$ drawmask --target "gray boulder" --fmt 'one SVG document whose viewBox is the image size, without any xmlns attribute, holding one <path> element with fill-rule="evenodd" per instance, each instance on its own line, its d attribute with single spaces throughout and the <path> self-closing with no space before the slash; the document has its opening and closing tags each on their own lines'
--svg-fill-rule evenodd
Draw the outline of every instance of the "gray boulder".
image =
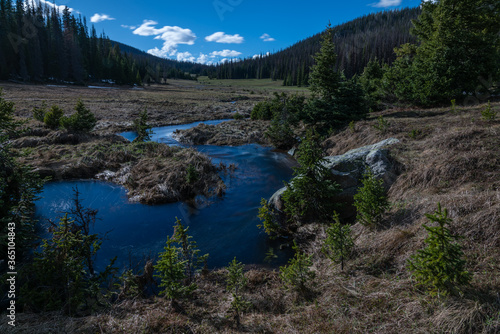
<svg viewBox="0 0 500 334">
<path fill-rule="evenodd" d="M 347 203 L 341 213 L 342 217 L 347 218 L 354 215 L 355 211 L 351 204 L 353 203 L 353 198 L 361 184 L 361 180 L 364 173 L 370 168 L 374 175 L 384 181 L 384 186 L 388 189 L 394 182 L 397 176 L 395 162 L 389 158 L 389 146 L 399 143 L 399 139 L 389 138 L 378 143 L 351 150 L 342 155 L 325 157 L 323 164 L 331 171 L 334 181 L 338 183 L 342 188 L 342 192 L 336 197 L 335 201 Z M 270 206 L 278 212 L 282 212 L 284 207 L 282 195 L 286 189 L 285 187 L 280 189 L 270 198 L 269 202 Z"/>
</svg>

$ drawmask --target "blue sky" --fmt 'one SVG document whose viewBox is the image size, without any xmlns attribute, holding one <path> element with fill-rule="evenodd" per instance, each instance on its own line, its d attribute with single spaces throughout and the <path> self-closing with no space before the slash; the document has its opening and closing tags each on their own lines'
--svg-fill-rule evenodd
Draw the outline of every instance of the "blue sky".
<svg viewBox="0 0 500 334">
<path fill-rule="evenodd" d="M 363 15 L 388 9 L 419 6 L 420 0 L 376 0 L 320 1 L 316 0 L 276 2 L 260 0 L 171 0 L 138 1 L 124 0 L 119 1 L 77 0 L 55 0 L 56 5 L 69 7 L 75 12 L 86 16 L 88 24 L 93 24 L 99 33 L 103 31 L 112 39 L 135 47 L 155 55 L 171 59 L 186 60 L 210 64 L 233 58 L 245 58 L 280 50 L 323 30 L 330 20 L 333 26 Z"/>
</svg>

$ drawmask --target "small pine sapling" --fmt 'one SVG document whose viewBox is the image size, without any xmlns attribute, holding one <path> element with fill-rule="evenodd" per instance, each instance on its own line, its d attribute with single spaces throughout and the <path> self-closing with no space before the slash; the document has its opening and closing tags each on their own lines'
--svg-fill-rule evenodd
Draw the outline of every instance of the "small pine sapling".
<svg viewBox="0 0 500 334">
<path fill-rule="evenodd" d="M 497 111 L 492 109 L 491 104 L 489 100 L 488 103 L 485 109 L 482 110 L 481 113 L 482 118 L 486 121 L 494 121 L 496 117 L 497 113 Z"/>
<path fill-rule="evenodd" d="M 184 227 L 181 220 L 176 217 L 176 222 L 174 226 L 174 233 L 172 241 L 179 244 L 180 257 L 184 264 L 185 271 L 186 285 L 191 284 L 194 278 L 195 273 L 201 269 L 205 263 L 208 258 L 209 254 L 199 255 L 200 251 L 197 247 L 196 241 L 191 240 L 193 237 L 188 234 L 189 227 Z"/>
<path fill-rule="evenodd" d="M 382 179 L 376 178 L 372 171 L 368 170 L 364 175 L 362 181 L 362 185 L 354 196 L 354 205 L 357 210 L 357 219 L 362 224 L 369 227 L 373 227 L 380 223 L 384 214 L 388 209 L 390 205 L 385 190 Z"/>
<path fill-rule="evenodd" d="M 47 113 L 45 113 L 43 121 L 48 128 L 52 129 L 56 129 L 60 127 L 61 123 L 61 119 L 63 118 L 64 114 L 63 110 L 59 107 L 55 105 L 53 105 Z"/>
<path fill-rule="evenodd" d="M 434 214 L 425 214 L 430 221 L 439 224 L 435 226 L 422 225 L 428 232 L 428 236 L 425 240 L 427 246 L 412 256 L 408 263 L 409 268 L 419 285 L 427 287 L 430 295 L 445 295 L 451 292 L 460 291 L 459 287 L 470 284 L 471 274 L 465 270 L 465 266 L 466 262 L 463 258 L 464 254 L 459 244 L 454 241 L 461 237 L 452 234 L 448 227 L 451 220 L 448 216 L 448 209 L 442 209 L 439 202 L 438 207 Z"/>
<path fill-rule="evenodd" d="M 160 278 L 161 282 L 159 287 L 164 289 L 160 291 L 160 295 L 164 295 L 171 301 L 171 305 L 175 307 L 177 299 L 184 297 L 192 293 L 197 287 L 194 283 L 186 285 L 184 283 L 186 279 L 185 269 L 187 262 L 186 260 L 182 260 L 178 248 L 173 246 L 174 240 L 168 237 L 164 251 L 159 254 L 160 258 L 154 268 L 157 274 L 153 276 Z"/>
<path fill-rule="evenodd" d="M 315 278 L 315 272 L 310 269 L 312 265 L 312 256 L 307 255 L 301 251 L 294 240 L 294 246 L 292 247 L 295 252 L 294 257 L 288 261 L 288 265 L 280 267 L 280 273 L 279 275 L 284 284 L 286 288 L 294 288 L 303 293 L 307 290 L 306 283 Z"/>
<path fill-rule="evenodd" d="M 354 242 L 351 235 L 351 230 L 349 225 L 341 225 L 338 213 L 335 212 L 333 218 L 334 222 L 326 230 L 327 237 L 324 242 L 322 249 L 323 252 L 332 262 L 341 264 L 341 270 L 344 270 L 344 264 L 346 260 L 350 257 L 352 250 L 354 246 Z"/>
<path fill-rule="evenodd" d="M 146 109 L 140 113 L 137 119 L 134 120 L 134 126 L 136 133 L 137 131 L 137 136 L 134 142 L 142 142 L 149 141 L 151 140 L 151 136 L 153 132 L 150 125 L 148 123 L 148 116 L 147 109 Z"/>
<path fill-rule="evenodd" d="M 243 272 L 244 267 L 243 263 L 237 261 L 236 257 L 228 264 L 228 274 L 226 280 L 227 290 L 231 292 L 233 299 L 231 303 L 230 310 L 234 313 L 234 317 L 237 323 L 238 328 L 240 325 L 241 313 L 250 307 L 251 303 L 246 301 L 240 292 L 246 287 L 248 281 Z"/>
</svg>

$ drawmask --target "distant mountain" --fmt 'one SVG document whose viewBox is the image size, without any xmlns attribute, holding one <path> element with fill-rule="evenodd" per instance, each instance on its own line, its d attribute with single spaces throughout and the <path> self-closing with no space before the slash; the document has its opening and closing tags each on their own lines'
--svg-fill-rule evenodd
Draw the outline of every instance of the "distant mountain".
<svg viewBox="0 0 500 334">
<path fill-rule="evenodd" d="M 0 80 L 8 79 L 29 82 L 60 82 L 82 84 L 93 82 L 102 82 L 133 85 L 152 82 L 161 83 L 168 78 L 177 78 L 192 79 L 191 73 L 198 74 L 208 66 L 197 64 L 163 59 L 153 56 L 124 44 L 112 41 L 103 34 L 98 36 L 93 26 L 89 29 L 84 18 L 80 16 L 76 17 L 66 8 L 61 12 L 55 8 L 41 4 L 33 6 L 31 2 L 0 0 Z"/>
<path fill-rule="evenodd" d="M 390 64 L 395 60 L 394 48 L 406 43 L 416 43 L 416 39 L 409 33 L 412 26 L 411 20 L 416 19 L 422 10 L 417 7 L 381 12 L 364 16 L 334 27 L 334 41 L 338 53 L 337 68 L 343 71 L 347 77 L 351 77 L 355 74 L 360 74 L 370 59 L 377 59 L 382 62 Z M 322 32 L 271 55 L 229 62 L 215 66 L 210 69 L 210 76 L 221 79 L 256 78 L 268 78 L 285 80 L 284 85 L 307 85 L 309 70 L 313 63 L 313 55 L 319 51 Z"/>
<path fill-rule="evenodd" d="M 136 59 L 142 59 L 146 60 L 150 63 L 155 65 L 160 64 L 162 68 L 166 66 L 167 68 L 181 71 L 184 73 L 189 73 L 194 75 L 198 75 L 210 68 L 208 65 L 201 64 L 190 62 L 180 61 L 169 59 L 162 58 L 155 56 L 131 46 L 120 42 L 114 41 L 110 41 L 114 45 L 118 45 L 118 46 L 122 52 L 130 55 Z"/>
</svg>

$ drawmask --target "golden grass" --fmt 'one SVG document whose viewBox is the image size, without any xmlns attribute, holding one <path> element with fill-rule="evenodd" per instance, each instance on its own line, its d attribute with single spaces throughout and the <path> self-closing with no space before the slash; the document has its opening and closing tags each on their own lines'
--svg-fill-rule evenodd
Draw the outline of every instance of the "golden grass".
<svg viewBox="0 0 500 334">
<path fill-rule="evenodd" d="M 352 226 L 357 248 L 343 273 L 319 252 L 324 236 L 324 226 L 317 225 L 306 228 L 304 233 L 317 236 L 301 246 L 313 255 L 317 277 L 311 284 L 312 292 L 307 300 L 292 291 L 283 291 L 277 272 L 257 268 L 245 272 L 250 284 L 243 294 L 253 305 L 243 316 L 241 328 L 237 328 L 228 310 L 231 296 L 225 289 L 224 270 L 214 271 L 198 279 L 198 288 L 192 299 L 180 302 L 184 312 L 180 313 L 170 308 L 169 303 L 161 298 L 141 299 L 125 301 L 97 314 L 79 319 L 67 318 L 59 314 L 20 314 L 17 332 L 34 333 L 46 332 L 105 333 L 233 333 L 244 332 L 269 333 L 500 333 L 500 121 L 488 122 L 480 120 L 480 111 L 483 105 L 451 113 L 446 109 L 420 110 L 393 110 L 376 114 L 373 118 L 356 124 L 355 133 L 348 129 L 334 135 L 324 143 L 330 154 L 341 154 L 350 149 L 369 144 L 391 137 L 399 138 L 402 142 L 391 150 L 392 158 L 399 162 L 401 173 L 389 192 L 389 199 L 393 205 L 381 227 L 371 230 L 358 224 Z M 459 296 L 430 298 L 422 288 L 417 288 L 407 269 L 407 259 L 423 246 L 426 233 L 421 224 L 429 223 L 424 214 L 435 211 L 438 201 L 450 212 L 452 231 L 465 237 L 461 240 L 467 261 L 467 270 L 473 274 L 472 284 Z M 373 127 L 378 115 L 383 115 L 390 124 L 384 134 Z M 491 104 L 498 109 L 500 104 Z"/>
</svg>

